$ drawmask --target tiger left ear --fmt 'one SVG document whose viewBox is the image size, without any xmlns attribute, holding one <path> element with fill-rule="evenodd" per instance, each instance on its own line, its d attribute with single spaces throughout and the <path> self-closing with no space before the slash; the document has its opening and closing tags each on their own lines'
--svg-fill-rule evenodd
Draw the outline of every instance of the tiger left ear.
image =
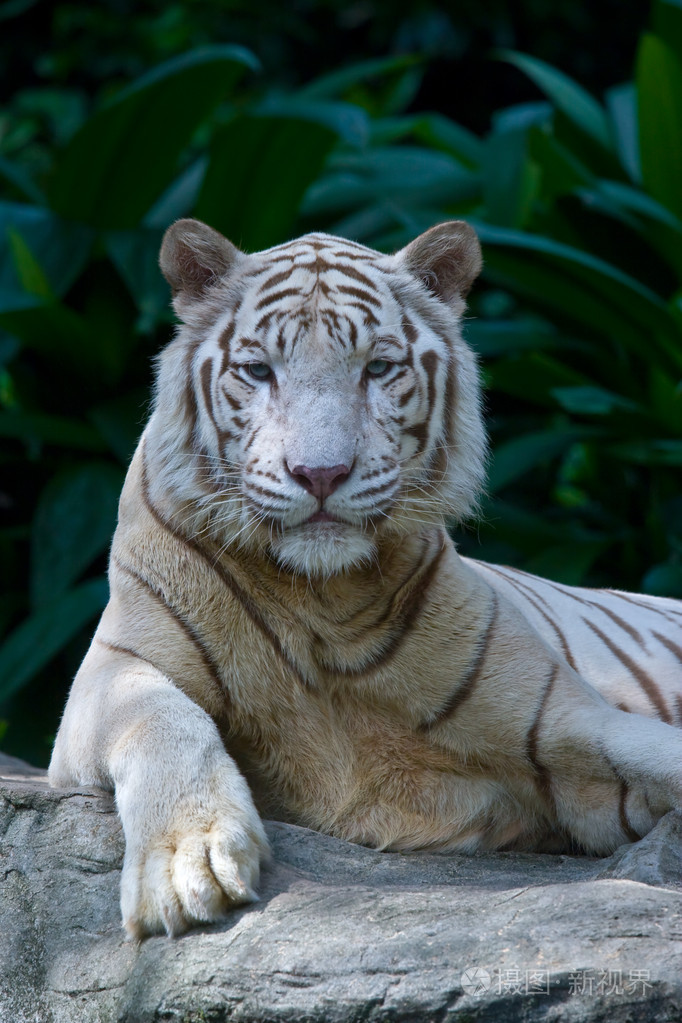
<svg viewBox="0 0 682 1023">
<path fill-rule="evenodd" d="M 427 288 L 446 303 L 457 297 L 465 297 L 482 268 L 482 258 L 480 244 L 473 228 L 464 221 L 451 221 L 434 226 L 419 236 L 396 254 L 408 271 L 423 282 Z"/>
<path fill-rule="evenodd" d="M 173 297 L 189 302 L 202 298 L 207 291 L 226 276 L 237 262 L 245 255 L 220 233 L 202 222 L 194 219 L 181 219 L 169 227 L 163 238 L 159 259 L 160 267 L 172 289 Z"/>
</svg>

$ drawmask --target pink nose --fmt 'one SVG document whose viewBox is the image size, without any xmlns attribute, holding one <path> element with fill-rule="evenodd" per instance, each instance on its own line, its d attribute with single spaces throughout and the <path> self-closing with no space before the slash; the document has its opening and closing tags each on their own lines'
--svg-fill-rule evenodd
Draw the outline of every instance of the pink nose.
<svg viewBox="0 0 682 1023">
<path fill-rule="evenodd" d="M 329 467 L 320 467 L 310 468 L 306 466 L 299 465 L 289 468 L 290 474 L 297 483 L 322 502 L 350 475 L 350 469 L 342 464 Z"/>
</svg>

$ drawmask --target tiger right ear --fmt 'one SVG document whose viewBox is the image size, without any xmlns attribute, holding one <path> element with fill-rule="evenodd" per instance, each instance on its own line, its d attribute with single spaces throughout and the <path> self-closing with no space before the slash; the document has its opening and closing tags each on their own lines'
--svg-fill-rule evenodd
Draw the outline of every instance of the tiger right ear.
<svg viewBox="0 0 682 1023">
<path fill-rule="evenodd" d="M 244 255 L 240 250 L 221 234 L 202 222 L 194 219 L 180 219 L 167 229 L 161 245 L 159 260 L 161 270 L 171 287 L 174 297 L 180 297 L 186 301 L 200 299 L 214 285 L 221 281 Z"/>
<path fill-rule="evenodd" d="M 480 244 L 473 228 L 464 221 L 456 220 L 442 223 L 429 229 L 396 254 L 406 268 L 426 286 L 435 295 L 446 302 L 465 297 L 482 268 L 482 258 Z"/>
</svg>

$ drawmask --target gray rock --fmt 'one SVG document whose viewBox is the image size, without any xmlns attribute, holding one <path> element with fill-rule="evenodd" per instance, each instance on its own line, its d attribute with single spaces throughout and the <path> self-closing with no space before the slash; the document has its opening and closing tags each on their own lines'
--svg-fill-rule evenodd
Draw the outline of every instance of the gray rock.
<svg viewBox="0 0 682 1023">
<path fill-rule="evenodd" d="M 234 911 L 223 923 L 191 932 L 176 940 L 153 937 L 138 945 L 125 939 L 119 923 L 118 890 L 123 838 L 111 795 L 95 790 L 53 791 L 41 772 L 10 758 L 0 758 L 0 1023 L 146 1023 L 150 1021 L 264 1023 L 415 1023 L 497 1023 L 542 1021 L 623 1023 L 677 1021 L 682 1017 L 679 930 L 682 816 L 670 814 L 638 845 L 623 847 L 608 859 L 507 853 L 481 856 L 381 854 L 284 823 L 267 824 L 275 858 L 264 874 L 259 904 Z"/>
</svg>

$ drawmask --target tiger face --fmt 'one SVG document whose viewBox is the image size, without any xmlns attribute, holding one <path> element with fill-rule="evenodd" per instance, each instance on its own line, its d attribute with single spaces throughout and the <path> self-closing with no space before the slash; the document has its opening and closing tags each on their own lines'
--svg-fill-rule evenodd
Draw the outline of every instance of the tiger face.
<svg viewBox="0 0 682 1023">
<path fill-rule="evenodd" d="M 246 256 L 213 230 L 195 221 L 181 221 L 168 230 L 160 264 L 175 293 L 175 307 L 184 325 L 162 359 L 152 431 L 164 451 L 165 483 L 197 530 L 210 529 L 221 544 L 237 543 L 263 552 L 290 570 L 311 576 L 338 573 L 374 559 L 383 538 L 394 537 L 449 515 L 459 519 L 469 512 L 481 485 L 485 451 L 475 359 L 462 340 L 459 326 L 466 293 L 480 267 L 480 251 L 473 231 L 460 222 L 439 225 L 392 257 L 332 236 L 315 233 L 261 253 Z"/>
</svg>

